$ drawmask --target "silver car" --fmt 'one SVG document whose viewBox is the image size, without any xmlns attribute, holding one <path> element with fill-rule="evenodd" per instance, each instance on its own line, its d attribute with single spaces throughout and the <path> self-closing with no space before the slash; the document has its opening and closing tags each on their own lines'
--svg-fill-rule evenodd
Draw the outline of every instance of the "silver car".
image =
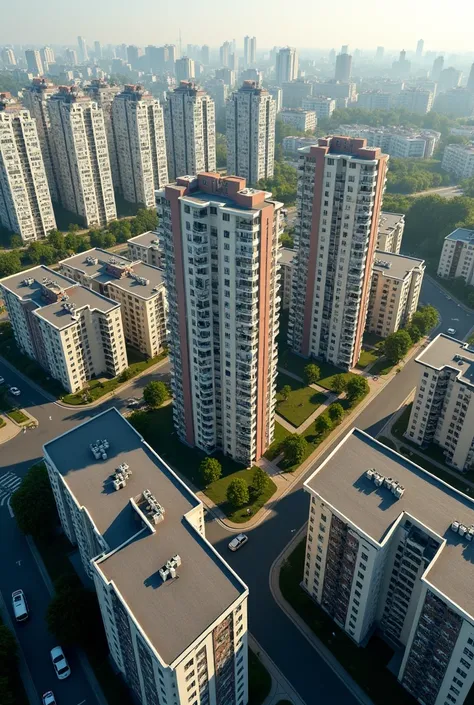
<svg viewBox="0 0 474 705">
<path fill-rule="evenodd" d="M 234 552 L 238 550 L 244 545 L 248 542 L 248 536 L 244 534 L 241 533 L 232 539 L 228 545 L 229 549 Z"/>
</svg>

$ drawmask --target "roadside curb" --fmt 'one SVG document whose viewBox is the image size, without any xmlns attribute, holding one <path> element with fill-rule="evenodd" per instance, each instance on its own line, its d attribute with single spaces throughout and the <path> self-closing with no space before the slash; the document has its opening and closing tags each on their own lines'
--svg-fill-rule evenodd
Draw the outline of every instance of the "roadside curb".
<svg viewBox="0 0 474 705">
<path fill-rule="evenodd" d="M 20 427 L 2 412 L 0 416 L 5 422 L 5 426 L 0 429 L 0 445 L 4 444 L 8 442 L 17 436 L 21 431 Z M 7 437 L 3 438 L 4 433 L 13 426 L 13 433 Z"/>
<path fill-rule="evenodd" d="M 18 669 L 25 692 L 30 705 L 38 705 L 40 701 L 39 694 L 36 688 L 20 643 L 16 635 L 13 623 L 7 608 L 1 592 L 0 593 L 0 614 L 4 624 L 13 634 L 18 650 Z"/>
<path fill-rule="evenodd" d="M 20 370 L 2 356 L 0 356 L 0 361 L 4 364 L 13 372 L 17 374 L 27 384 L 31 386 L 40 394 L 50 401 L 55 402 L 57 401 L 54 396 L 45 390 L 38 384 L 33 380 L 26 375 Z"/>
<path fill-rule="evenodd" d="M 248 644 L 251 649 L 259 659 L 270 674 L 272 681 L 272 685 L 271 690 L 267 698 L 263 701 L 262 705 L 277 705 L 280 700 L 287 699 L 291 701 L 292 705 L 306 705 L 305 701 L 303 701 L 291 684 L 257 641 L 249 631 L 248 636 Z"/>
<path fill-rule="evenodd" d="M 432 275 L 425 273 L 426 278 L 430 280 L 430 282 L 441 289 L 444 294 L 448 296 L 466 312 L 466 313 L 474 315 L 474 309 L 470 308 L 467 306 L 453 294 L 447 289 L 443 286 L 444 285 L 432 276 Z"/>
<path fill-rule="evenodd" d="M 279 576 L 282 564 L 306 534 L 306 521 L 304 526 L 299 530 L 274 561 L 270 569 L 269 578 L 269 585 L 272 596 L 275 602 L 325 662 L 353 695 L 360 705 L 374 705 L 372 701 L 339 662 L 332 652 L 327 648 L 282 595 L 279 585 Z"/>
</svg>

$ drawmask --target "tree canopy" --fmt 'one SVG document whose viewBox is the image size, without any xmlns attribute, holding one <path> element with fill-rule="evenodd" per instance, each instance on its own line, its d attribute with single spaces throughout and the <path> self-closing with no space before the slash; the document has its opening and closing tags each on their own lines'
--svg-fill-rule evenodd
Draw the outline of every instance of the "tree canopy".
<svg viewBox="0 0 474 705">
<path fill-rule="evenodd" d="M 297 173 L 296 169 L 286 162 L 280 161 L 275 161 L 274 166 L 274 176 L 270 178 L 260 180 L 257 185 L 261 189 L 272 192 L 273 197 L 277 200 L 282 201 L 286 206 L 290 206 L 294 204 L 296 200 L 297 180 Z"/>
<path fill-rule="evenodd" d="M 296 434 L 291 434 L 285 438 L 282 444 L 282 448 L 286 461 L 291 465 L 301 463 L 307 450 L 308 443 L 305 438 Z"/>
<path fill-rule="evenodd" d="M 252 494 L 258 497 L 264 493 L 268 486 L 269 482 L 269 478 L 267 473 L 261 468 L 257 466 L 254 471 L 253 479 L 251 485 L 250 489 Z"/>
<path fill-rule="evenodd" d="M 143 394 L 143 398 L 147 405 L 152 408 L 159 408 L 169 396 L 169 392 L 167 387 L 163 381 L 151 381 L 144 387 Z"/>
<path fill-rule="evenodd" d="M 47 471 L 45 465 L 41 463 L 30 468 L 24 477 L 18 489 L 11 497 L 11 506 L 14 512 L 16 520 L 21 531 L 34 537 L 46 537 L 51 534 L 58 521 L 56 506 Z"/>
<path fill-rule="evenodd" d="M 206 487 L 220 478 L 222 474 L 222 466 L 220 462 L 215 458 L 209 457 L 205 457 L 201 462 L 199 468 L 201 476 L 203 483 Z"/>
<path fill-rule="evenodd" d="M 48 629 L 62 645 L 73 645 L 77 644 L 82 646 L 92 643 L 97 632 L 98 625 L 102 623 L 98 602 L 95 592 L 84 588 L 77 577 L 73 576 L 64 576 L 55 582 L 55 594 L 47 608 L 46 619 Z"/>
<path fill-rule="evenodd" d="M 238 508 L 248 503 L 250 498 L 248 484 L 243 478 L 234 478 L 230 483 L 227 489 L 226 496 L 227 500 L 233 507 Z"/>
<path fill-rule="evenodd" d="M 321 371 L 318 365 L 314 364 L 315 363 L 311 363 L 305 366 L 304 371 L 305 377 L 308 384 L 314 384 L 318 382 L 321 376 Z"/>
<path fill-rule="evenodd" d="M 400 329 L 387 337 L 384 342 L 384 352 L 389 362 L 396 364 L 405 357 L 412 345 L 412 340 L 409 334 L 406 330 Z"/>
<path fill-rule="evenodd" d="M 369 385 L 367 379 L 361 375 L 353 375 L 347 383 L 346 388 L 347 395 L 350 401 L 354 401 L 366 395 L 369 391 Z"/>
</svg>

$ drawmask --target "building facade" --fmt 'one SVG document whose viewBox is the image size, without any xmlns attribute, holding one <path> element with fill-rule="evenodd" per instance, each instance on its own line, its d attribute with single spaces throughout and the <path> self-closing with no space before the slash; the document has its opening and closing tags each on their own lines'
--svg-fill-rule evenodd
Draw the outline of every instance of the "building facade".
<svg viewBox="0 0 474 705">
<path fill-rule="evenodd" d="M 117 158 L 121 191 L 125 200 L 151 208 L 154 204 L 154 192 L 168 183 L 168 174 L 163 109 L 158 101 L 140 85 L 128 85 L 114 99 L 112 107 L 113 126 L 117 150 Z"/>
<path fill-rule="evenodd" d="M 465 586 L 471 583 L 473 569 L 471 560 L 474 513 L 474 503 L 471 499 L 358 429 L 352 429 L 304 485 L 310 499 L 303 588 L 354 642 L 362 648 L 375 630 L 401 657 L 396 666 L 398 682 L 422 705 L 462 705 L 474 680 L 474 605 L 472 594 Z"/>
<path fill-rule="evenodd" d="M 472 374 L 474 369 L 474 353 L 472 348 L 467 344 L 444 335 L 438 335 L 415 360 L 419 366 L 419 379 L 407 429 L 406 436 L 414 443 L 421 446 L 433 443 L 439 446 L 444 452 L 446 463 L 460 472 L 465 472 L 472 469 L 474 464 L 474 408 L 473 397 L 474 387 Z"/>
<path fill-rule="evenodd" d="M 183 705 L 194 703 L 220 705 L 246 705 L 248 701 L 247 632 L 247 607 L 248 589 L 206 539 L 203 506 L 201 502 L 120 414 L 114 407 L 44 445 L 44 458 L 64 532 L 79 551 L 85 571 L 94 582 L 112 660 L 130 688 L 136 701 L 142 705 L 165 702 Z"/>
<path fill-rule="evenodd" d="M 433 130 L 418 130 L 410 128 L 396 127 L 374 127 L 366 125 L 345 124 L 338 127 L 341 133 L 353 137 L 366 138 L 368 146 L 381 148 L 383 152 L 394 158 L 408 158 L 431 159 L 441 137 L 441 133 Z"/>
<path fill-rule="evenodd" d="M 397 107 L 407 110 L 409 112 L 420 114 L 426 114 L 433 108 L 433 94 L 431 91 L 417 88 L 404 88 L 399 94 L 396 101 Z"/>
<path fill-rule="evenodd" d="M 448 144 L 444 149 L 442 161 L 442 169 L 454 174 L 461 179 L 467 179 L 474 176 L 474 147 L 472 146 L 453 144 Z"/>
<path fill-rule="evenodd" d="M 439 95 L 436 100 L 435 105 L 435 110 L 442 114 L 454 117 L 471 117 L 474 110 L 474 93 L 467 88 L 457 87 Z"/>
<path fill-rule="evenodd" d="M 311 110 L 315 112 L 317 119 L 329 119 L 336 108 L 336 102 L 334 99 L 324 96 L 315 95 L 304 97 L 301 103 L 302 110 Z"/>
<path fill-rule="evenodd" d="M 282 143 L 282 148 L 285 153 L 289 154 L 296 155 L 299 149 L 315 144 L 316 140 L 314 137 L 308 137 L 288 136 L 283 138 Z"/>
<path fill-rule="evenodd" d="M 54 165 L 61 204 L 66 208 L 82 218 L 86 227 L 102 226 L 117 218 L 114 192 L 103 112 L 96 103 L 75 88 L 61 86 L 57 92 L 49 98 L 48 106 L 50 115 Z"/>
<path fill-rule="evenodd" d="M 280 286 L 281 308 L 285 310 L 289 310 L 291 303 L 292 289 L 292 285 L 294 266 L 295 250 L 283 247 L 280 251 L 281 255 L 280 264 Z"/>
<path fill-rule="evenodd" d="M 367 317 L 366 330 L 375 333 L 380 337 L 385 338 L 407 324 L 417 309 L 425 267 L 424 261 L 419 259 L 377 250 L 375 254 Z"/>
<path fill-rule="evenodd" d="M 207 93 L 192 82 L 181 82 L 178 88 L 168 93 L 165 105 L 165 126 L 169 180 L 173 181 L 177 177 L 204 171 L 215 171 L 216 167 L 215 108 L 214 101 Z"/>
<path fill-rule="evenodd" d="M 467 285 L 474 285 L 474 230 L 470 230 L 465 228 L 458 228 L 445 238 L 437 272 L 439 277 L 452 279 L 462 277 Z"/>
<path fill-rule="evenodd" d="M 377 250 L 398 254 L 400 251 L 405 224 L 405 214 L 390 213 L 382 210 L 379 222 L 377 245 Z"/>
<path fill-rule="evenodd" d="M 254 82 L 244 82 L 241 88 L 230 96 L 226 105 L 227 174 L 244 178 L 250 186 L 254 186 L 260 179 L 271 178 L 274 172 L 275 126 L 276 113 L 275 104 L 267 90 L 258 87 Z"/>
<path fill-rule="evenodd" d="M 282 107 L 290 109 L 297 109 L 301 108 L 303 100 L 311 95 L 312 91 L 312 84 L 305 80 L 301 79 L 286 82 L 282 84 Z M 308 110 L 312 108 L 304 108 Z"/>
<path fill-rule="evenodd" d="M 343 82 L 349 82 L 351 77 L 352 69 L 352 56 L 346 53 L 342 53 L 336 56 L 335 73 L 335 80 Z"/>
<path fill-rule="evenodd" d="M 25 50 L 25 57 L 27 64 L 28 72 L 32 73 L 34 77 L 41 76 L 43 75 L 44 71 L 40 53 L 38 50 Z"/>
<path fill-rule="evenodd" d="M 195 79 L 195 64 L 194 60 L 187 57 L 183 57 L 175 61 L 175 73 L 178 84 L 182 81 L 189 81 Z"/>
<path fill-rule="evenodd" d="M 379 110 L 389 110 L 392 104 L 392 95 L 387 92 L 383 92 L 379 90 L 370 90 L 359 92 L 356 106 L 358 108 L 370 111 Z"/>
<path fill-rule="evenodd" d="M 276 82 L 278 86 L 283 86 L 283 83 L 297 80 L 298 76 L 298 55 L 295 48 L 286 47 L 279 50 L 276 56 Z"/>
<path fill-rule="evenodd" d="M 36 125 L 51 196 L 54 201 L 58 201 L 59 197 L 56 172 L 55 171 L 55 160 L 53 157 L 53 152 L 54 146 L 51 133 L 51 122 L 48 107 L 50 97 L 57 92 L 58 88 L 52 83 L 43 78 L 34 78 L 30 86 L 23 91 L 23 102 L 25 106 L 36 121 Z"/>
<path fill-rule="evenodd" d="M 290 109 L 282 110 L 278 115 L 278 119 L 279 119 L 286 124 L 293 126 L 297 130 L 302 132 L 315 131 L 317 123 L 316 113 L 313 111 L 300 109 Z"/>
<path fill-rule="evenodd" d="M 56 225 L 35 119 L 18 104 L 8 105 L 0 102 L 0 223 L 8 230 L 19 235 L 25 243 L 45 237 Z"/>
<path fill-rule="evenodd" d="M 288 334 L 289 345 L 297 353 L 305 357 L 319 357 L 348 370 L 358 362 L 366 319 L 382 198 L 386 176 L 388 158 L 377 148 L 367 148 L 365 140 L 342 137 L 318 139 L 317 145 L 300 150 L 298 197 L 295 248 L 297 252 L 293 280 L 293 292 Z"/>
<path fill-rule="evenodd" d="M 160 241 L 158 232 L 151 231 L 146 232 L 131 238 L 127 241 L 128 253 L 128 257 L 131 261 L 135 261 L 139 260 L 147 264 L 160 268 L 164 268 L 164 255 L 162 242 Z"/>
<path fill-rule="evenodd" d="M 93 79 L 91 83 L 85 86 L 85 91 L 103 112 L 111 168 L 114 187 L 118 189 L 120 186 L 120 181 L 117 157 L 117 150 L 112 118 L 112 107 L 114 99 L 121 91 L 121 86 L 108 83 L 102 79 Z"/>
<path fill-rule="evenodd" d="M 174 424 L 180 439 L 209 453 L 219 448 L 237 461 L 248 464 L 261 457 L 273 439 L 276 395 L 278 314 L 280 306 L 278 269 L 281 203 L 273 201 L 266 192 L 245 188 L 245 179 L 234 177 L 220 178 L 218 174 L 201 174 L 196 177 L 181 178 L 157 194 L 160 235 L 163 239 L 165 252 L 165 272 L 169 309 L 170 353 L 173 372 L 172 384 Z"/>
<path fill-rule="evenodd" d="M 23 353 L 36 361 L 69 392 L 74 393 L 82 389 L 92 377 L 108 375 L 113 378 L 127 368 L 128 364 L 119 304 L 95 292 L 78 285 L 72 279 L 41 265 L 2 279 L 0 285 L 17 345 Z"/>
</svg>

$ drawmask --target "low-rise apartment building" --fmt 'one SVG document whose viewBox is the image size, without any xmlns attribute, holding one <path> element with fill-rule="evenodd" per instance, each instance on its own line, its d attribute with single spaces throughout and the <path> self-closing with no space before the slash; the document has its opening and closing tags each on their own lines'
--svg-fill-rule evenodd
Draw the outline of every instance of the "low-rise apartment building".
<svg viewBox="0 0 474 705">
<path fill-rule="evenodd" d="M 120 309 L 125 337 L 128 343 L 148 357 L 153 358 L 162 352 L 166 342 L 166 329 L 167 311 L 166 294 L 162 270 L 139 261 L 132 261 L 98 248 L 94 248 L 61 261 L 60 268 L 63 273 L 86 287 L 105 295 L 120 304 Z"/>
<path fill-rule="evenodd" d="M 405 224 L 405 214 L 399 214 L 382 211 L 379 222 L 377 245 L 377 250 L 381 250 L 385 252 L 391 252 L 397 255 L 400 251 Z"/>
<path fill-rule="evenodd" d="M 375 630 L 397 651 L 396 669 L 398 681 L 423 705 L 462 705 L 474 680 L 474 599 L 472 589 L 473 567 L 474 501 L 360 430 L 352 429 L 331 454 L 305 482 L 303 487 L 311 496 L 307 537 L 303 587 L 357 645 L 364 646 Z"/>
<path fill-rule="evenodd" d="M 329 119 L 336 108 L 336 101 L 329 97 L 318 95 L 308 96 L 304 97 L 301 103 L 302 110 L 310 110 L 316 113 L 317 120 L 324 119 Z"/>
<path fill-rule="evenodd" d="M 379 110 L 389 110 L 392 103 L 392 94 L 388 92 L 384 92 L 379 90 L 369 90 L 365 91 L 359 92 L 357 102 L 354 107 L 370 111 Z"/>
<path fill-rule="evenodd" d="M 294 259 L 296 255 L 296 251 L 289 248 L 280 248 L 280 287 L 281 305 L 282 309 L 289 309 L 291 304 L 292 282 L 294 266 Z"/>
<path fill-rule="evenodd" d="M 425 267 L 423 260 L 392 253 L 377 250 L 375 254 L 366 325 L 366 330 L 373 332 L 384 338 L 395 332 L 401 327 L 407 324 L 417 309 Z"/>
<path fill-rule="evenodd" d="M 164 264 L 163 260 L 164 256 L 162 246 L 160 242 L 158 233 L 154 231 L 148 231 L 131 238 L 127 242 L 129 259 L 133 261 L 140 260 L 145 263 L 157 267 L 162 268 Z"/>
<path fill-rule="evenodd" d="M 284 152 L 289 153 L 296 155 L 299 149 L 313 145 L 316 141 L 314 137 L 308 137 L 288 136 L 282 139 L 282 148 Z"/>
<path fill-rule="evenodd" d="M 441 166 L 444 170 L 454 174 L 460 179 L 466 179 L 474 176 L 474 145 L 464 145 L 450 144 L 445 147 Z"/>
<path fill-rule="evenodd" d="M 433 106 L 433 93 L 429 90 L 417 88 L 404 88 L 398 95 L 396 99 L 396 106 L 410 112 L 423 115 L 429 113 Z"/>
<path fill-rule="evenodd" d="M 442 134 L 433 130 L 418 130 L 410 128 L 396 127 L 376 127 L 365 125 L 351 124 L 339 126 L 339 132 L 347 136 L 366 138 L 368 146 L 381 148 L 385 153 L 394 158 L 410 158 L 427 159 L 431 158 Z"/>
<path fill-rule="evenodd" d="M 244 705 L 248 702 L 247 629 L 248 588 L 206 539 L 203 505 L 196 496 L 141 437 L 115 408 L 108 410 L 44 445 L 44 457 L 63 529 L 70 541 L 78 547 L 85 571 L 93 579 L 112 660 L 139 704 L 166 703 L 177 705 Z"/>
<path fill-rule="evenodd" d="M 438 276 L 445 278 L 453 278 L 462 277 L 467 285 L 474 285 L 474 230 L 470 230 L 465 228 L 457 228 L 445 238 L 437 272 Z"/>
<path fill-rule="evenodd" d="M 446 463 L 462 472 L 472 469 L 474 462 L 474 349 L 462 342 L 442 334 L 437 336 L 415 360 L 420 367 L 419 380 L 406 434 L 411 441 L 420 446 L 434 443 L 443 449 Z"/>
<path fill-rule="evenodd" d="M 79 285 L 72 279 L 41 265 L 0 280 L 0 285 L 17 344 L 21 351 L 36 361 L 70 393 L 78 392 L 92 377 L 107 375 L 113 378 L 127 368 L 128 364 L 120 308 L 120 304 L 94 291 Z"/>
<path fill-rule="evenodd" d="M 278 119 L 287 124 L 302 132 L 315 131 L 317 123 L 316 113 L 311 110 L 304 110 L 300 108 L 298 109 L 286 109 L 281 111 L 278 115 Z"/>
</svg>

